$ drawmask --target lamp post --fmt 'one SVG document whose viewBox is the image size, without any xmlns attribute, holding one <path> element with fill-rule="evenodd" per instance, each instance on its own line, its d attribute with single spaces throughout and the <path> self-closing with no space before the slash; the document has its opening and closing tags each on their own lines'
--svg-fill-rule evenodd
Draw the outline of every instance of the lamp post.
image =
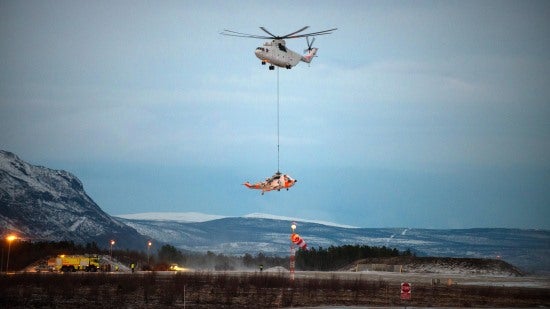
<svg viewBox="0 0 550 309">
<path fill-rule="evenodd" d="M 147 256 L 148 262 L 147 260 L 148 267 L 150 263 L 150 247 L 152 246 L 152 242 L 150 239 L 147 244 L 148 248 L 147 246 Z"/>
<path fill-rule="evenodd" d="M 12 235 L 7 236 L 6 239 L 8 242 L 8 248 L 7 259 L 6 272 L 10 271 L 9 270 L 9 258 L 10 254 L 11 244 L 16 238 L 17 240 L 17 236 L 16 236 L 12 234 Z"/>
<path fill-rule="evenodd" d="M 113 241 L 112 239 L 110 242 L 110 257 L 112 261 L 112 250 L 113 246 L 115 243 L 114 239 Z"/>
<path fill-rule="evenodd" d="M 292 232 L 291 237 L 290 256 L 290 280 L 293 281 L 294 281 L 295 273 L 295 247 L 293 242 L 292 241 L 292 237 L 295 233 L 296 226 L 296 222 L 292 222 L 291 227 Z"/>
</svg>

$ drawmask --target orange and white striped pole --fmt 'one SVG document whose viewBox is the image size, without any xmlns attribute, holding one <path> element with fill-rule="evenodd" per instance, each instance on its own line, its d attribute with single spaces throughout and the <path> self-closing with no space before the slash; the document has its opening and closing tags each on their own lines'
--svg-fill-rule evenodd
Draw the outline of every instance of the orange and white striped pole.
<svg viewBox="0 0 550 309">
<path fill-rule="evenodd" d="M 294 235 L 295 234 L 296 224 L 295 222 L 292 222 L 291 227 L 292 232 L 290 239 L 291 239 L 290 254 L 290 280 L 293 281 L 294 281 L 295 277 L 295 248 L 294 243 L 292 239 L 292 235 Z"/>
</svg>

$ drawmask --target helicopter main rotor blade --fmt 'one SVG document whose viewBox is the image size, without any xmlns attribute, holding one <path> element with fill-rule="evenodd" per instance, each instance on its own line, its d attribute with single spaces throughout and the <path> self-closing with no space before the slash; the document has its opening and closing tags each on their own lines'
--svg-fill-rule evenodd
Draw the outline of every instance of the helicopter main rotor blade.
<svg viewBox="0 0 550 309">
<path fill-rule="evenodd" d="M 291 33 L 284 36 L 281 37 L 284 38 L 290 37 L 298 33 L 303 31 L 308 28 L 310 27 L 308 26 L 306 26 L 296 31 Z"/>
<path fill-rule="evenodd" d="M 283 38 L 299 38 L 303 37 L 312 36 L 322 35 L 331 34 L 333 30 L 334 31 L 338 29 L 337 28 L 333 28 L 333 29 L 326 30 L 315 32 L 303 34 L 289 36 Z"/>
<path fill-rule="evenodd" d="M 271 39 L 271 37 L 256 35 L 243 33 L 230 30 L 226 29 L 224 29 L 223 32 L 220 32 L 221 35 L 231 36 L 240 37 L 250 38 L 263 39 Z"/>
<path fill-rule="evenodd" d="M 243 33 L 225 29 L 219 33 L 222 35 L 238 37 L 250 38 L 263 39 L 287 39 L 300 38 L 304 37 L 330 34 L 338 28 L 336 28 L 303 34 L 297 34 L 302 31 L 310 27 L 306 26 L 301 29 L 291 33 L 284 36 L 277 36 L 268 31 L 264 26 L 259 28 L 270 35 L 268 36 L 262 35 L 258 35 Z M 314 37 L 312 41 L 313 43 Z"/>
<path fill-rule="evenodd" d="M 263 27 L 259 27 L 259 28 L 268 34 L 271 35 L 272 38 L 279 38 L 279 37 L 273 34 Z"/>
</svg>

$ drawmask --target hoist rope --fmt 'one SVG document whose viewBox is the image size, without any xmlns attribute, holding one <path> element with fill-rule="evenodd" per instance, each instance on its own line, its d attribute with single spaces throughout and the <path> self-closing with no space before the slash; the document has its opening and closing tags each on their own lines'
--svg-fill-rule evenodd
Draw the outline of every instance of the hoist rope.
<svg viewBox="0 0 550 309">
<path fill-rule="evenodd" d="M 277 173 L 279 173 L 279 164 L 280 160 L 279 157 L 280 141 L 279 137 L 280 133 L 279 126 L 279 67 L 277 67 Z"/>
</svg>

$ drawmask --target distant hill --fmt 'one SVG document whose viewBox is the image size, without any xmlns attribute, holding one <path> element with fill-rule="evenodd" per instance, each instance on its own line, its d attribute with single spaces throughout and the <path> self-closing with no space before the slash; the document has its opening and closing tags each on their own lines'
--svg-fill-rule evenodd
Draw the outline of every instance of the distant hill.
<svg viewBox="0 0 550 309">
<path fill-rule="evenodd" d="M 401 250 L 409 249 L 419 256 L 501 259 L 518 267 L 527 272 L 550 272 L 550 231 L 540 230 L 498 229 L 493 228 L 481 229 L 455 229 L 451 230 L 394 228 L 351 228 L 307 222 L 299 222 L 297 231 L 310 247 L 324 247 L 354 244 L 373 246 L 384 246 Z M 139 220 L 119 218 L 122 222 L 133 227 L 141 233 L 156 239 L 161 239 L 181 249 L 195 251 L 210 251 L 218 253 L 241 255 L 247 253 L 253 254 L 260 253 L 285 256 L 289 254 L 290 221 L 262 218 L 257 216 L 247 217 L 231 217 L 199 222 L 163 220 L 157 215 L 155 220 Z"/>
<path fill-rule="evenodd" d="M 52 241 L 69 240 L 79 243 L 95 242 L 101 247 L 108 247 L 111 238 L 117 241 L 119 248 L 143 248 L 148 238 L 140 234 L 136 230 L 113 218 L 103 211 L 86 193 L 80 180 L 69 172 L 32 165 L 22 160 L 14 154 L 0 149 L 0 234 L 4 236 L 9 233 L 14 233 L 24 239 L 37 241 L 42 240 Z"/>
</svg>

